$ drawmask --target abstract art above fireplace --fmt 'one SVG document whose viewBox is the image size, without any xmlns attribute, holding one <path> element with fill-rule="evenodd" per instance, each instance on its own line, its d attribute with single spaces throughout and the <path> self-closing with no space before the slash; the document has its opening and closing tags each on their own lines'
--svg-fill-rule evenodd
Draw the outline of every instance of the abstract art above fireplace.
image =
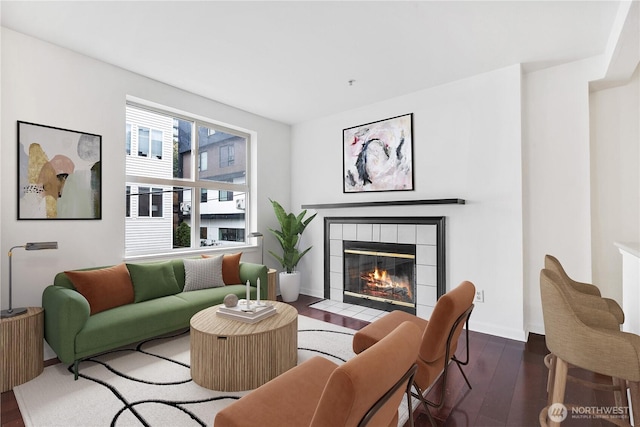
<svg viewBox="0 0 640 427">
<path fill-rule="evenodd" d="M 416 314 L 421 317 L 429 318 L 438 298 L 446 292 L 445 261 L 445 217 L 325 217 L 324 227 L 325 298 L 390 311 L 398 309 Z M 354 271 L 361 266 L 374 272 Z M 382 277 L 382 270 L 390 270 L 384 273 L 391 277 Z M 379 252 L 383 253 L 381 257 L 373 256 Z"/>
</svg>

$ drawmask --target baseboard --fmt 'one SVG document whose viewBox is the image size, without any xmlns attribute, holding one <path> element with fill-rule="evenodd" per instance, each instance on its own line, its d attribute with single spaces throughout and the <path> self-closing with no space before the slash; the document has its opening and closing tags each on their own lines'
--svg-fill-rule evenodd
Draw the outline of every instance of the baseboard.
<svg viewBox="0 0 640 427">
<path fill-rule="evenodd" d="M 502 327 L 497 325 L 474 321 L 471 318 L 470 325 L 470 330 L 486 334 L 514 340 L 522 342 L 526 342 L 528 337 L 528 332 L 519 329 L 507 328 Z"/>
</svg>

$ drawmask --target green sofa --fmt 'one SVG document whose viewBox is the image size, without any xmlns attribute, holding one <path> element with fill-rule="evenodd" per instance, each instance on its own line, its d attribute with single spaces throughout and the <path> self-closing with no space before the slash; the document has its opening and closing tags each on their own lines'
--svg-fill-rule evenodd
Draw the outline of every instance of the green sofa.
<svg viewBox="0 0 640 427">
<path fill-rule="evenodd" d="M 53 285 L 46 287 L 41 298 L 45 316 L 44 336 L 46 341 L 64 363 L 74 363 L 74 372 L 76 380 L 78 375 L 78 363 L 83 358 L 166 333 L 189 327 L 191 317 L 196 313 L 208 307 L 222 303 L 225 295 L 234 294 L 241 298 L 246 297 L 246 281 L 250 282 L 250 291 L 252 299 L 257 297 L 256 279 L 260 278 L 260 287 L 261 299 L 267 300 L 268 268 L 263 265 L 243 262 L 239 262 L 239 276 L 242 283 L 186 292 L 182 291 L 185 285 L 185 267 L 182 259 L 174 259 L 163 264 L 170 264 L 180 291 L 172 294 L 139 302 L 129 303 L 90 315 L 90 303 L 81 293 L 77 291 L 69 277 L 63 272 L 56 274 Z M 136 287 L 136 278 L 131 275 L 134 287 Z M 137 266 L 153 265 L 153 263 L 144 263 Z M 87 269 L 82 271 L 90 271 L 99 269 Z"/>
</svg>

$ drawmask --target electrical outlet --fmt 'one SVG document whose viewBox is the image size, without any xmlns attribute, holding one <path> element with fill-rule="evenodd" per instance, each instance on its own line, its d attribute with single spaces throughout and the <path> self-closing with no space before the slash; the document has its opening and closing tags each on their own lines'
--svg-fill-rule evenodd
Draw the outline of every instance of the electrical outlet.
<svg viewBox="0 0 640 427">
<path fill-rule="evenodd" d="M 475 302 L 482 303 L 484 302 L 484 291 L 482 290 L 476 290 Z"/>
</svg>

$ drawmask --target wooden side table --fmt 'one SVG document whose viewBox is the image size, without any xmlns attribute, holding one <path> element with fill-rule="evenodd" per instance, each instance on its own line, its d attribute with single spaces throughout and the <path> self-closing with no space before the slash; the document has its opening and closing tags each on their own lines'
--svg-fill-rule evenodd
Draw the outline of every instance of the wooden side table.
<svg viewBox="0 0 640 427">
<path fill-rule="evenodd" d="M 40 307 L 29 307 L 27 313 L 10 318 L 1 318 L 0 331 L 0 364 L 2 377 L 1 382 L 1 392 L 7 391 L 36 377 L 42 372 L 44 367 L 43 342 L 44 320 L 44 309 Z"/>
<path fill-rule="evenodd" d="M 274 269 L 269 269 L 268 272 L 268 292 L 267 299 L 270 300 L 274 301 L 277 299 L 276 294 L 276 272 L 278 272 Z"/>
<path fill-rule="evenodd" d="M 216 312 L 219 306 L 210 307 L 195 314 L 190 321 L 191 376 L 196 384 L 209 389 L 223 391 L 237 391 L 254 389 L 297 365 L 297 322 L 298 312 L 293 306 L 279 302 L 272 302 L 278 313 L 256 323 L 247 323 L 218 316 Z"/>
</svg>

